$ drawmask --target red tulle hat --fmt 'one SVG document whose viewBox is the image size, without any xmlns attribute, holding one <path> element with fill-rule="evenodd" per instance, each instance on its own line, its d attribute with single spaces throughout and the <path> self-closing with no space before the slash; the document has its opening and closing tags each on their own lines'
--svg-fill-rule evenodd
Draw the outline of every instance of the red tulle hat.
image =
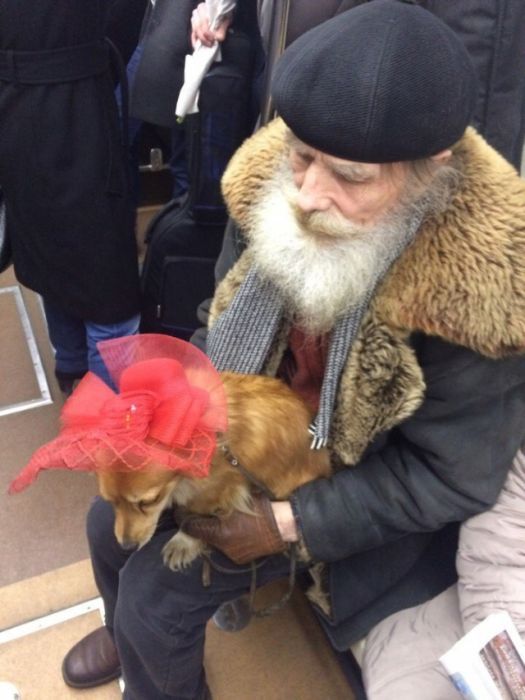
<svg viewBox="0 0 525 700">
<path fill-rule="evenodd" d="M 163 468 L 182 472 L 187 476 L 202 477 L 207 475 L 216 444 L 216 433 L 226 431 L 227 419 L 226 399 L 220 376 L 204 353 L 190 343 L 168 336 L 152 334 L 144 334 L 100 342 L 97 347 L 118 392 L 114 392 L 95 374 L 88 372 L 65 404 L 61 413 L 61 429 L 58 437 L 37 450 L 27 465 L 10 485 L 9 493 L 20 492 L 34 481 L 41 470 L 54 468 L 90 471 L 121 471 Z"/>
</svg>

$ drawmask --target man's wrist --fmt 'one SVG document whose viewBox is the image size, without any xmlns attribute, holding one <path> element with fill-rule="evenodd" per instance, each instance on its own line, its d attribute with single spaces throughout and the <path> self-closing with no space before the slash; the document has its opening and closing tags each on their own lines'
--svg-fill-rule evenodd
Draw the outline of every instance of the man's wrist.
<svg viewBox="0 0 525 700">
<path fill-rule="evenodd" d="M 296 522 L 292 511 L 291 504 L 287 501 L 276 501 L 271 504 L 277 527 L 284 542 L 297 542 L 299 538 Z"/>
</svg>

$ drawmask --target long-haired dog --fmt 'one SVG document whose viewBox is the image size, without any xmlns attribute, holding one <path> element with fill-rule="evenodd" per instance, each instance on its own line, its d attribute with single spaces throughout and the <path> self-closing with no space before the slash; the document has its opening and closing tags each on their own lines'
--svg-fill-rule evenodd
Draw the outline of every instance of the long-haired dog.
<svg viewBox="0 0 525 700">
<path fill-rule="evenodd" d="M 99 468 L 97 474 L 101 496 L 113 505 L 115 512 L 115 537 L 124 548 L 142 547 L 153 536 L 162 510 L 180 505 L 187 513 L 224 516 L 236 510 L 250 513 L 250 481 L 244 472 L 248 472 L 256 482 L 262 483 L 278 499 L 286 499 L 294 489 L 311 480 L 331 474 L 327 449 L 310 450 L 311 437 L 308 430 L 313 415 L 306 403 L 282 381 L 271 377 L 223 372 L 221 378 L 226 394 L 228 417 L 227 432 L 217 435 L 217 446 L 211 464 L 209 475 L 203 478 L 188 477 L 180 473 L 160 468 L 135 471 L 118 471 Z M 174 570 L 188 566 L 204 549 L 203 543 L 179 530 L 164 547 L 163 554 L 165 563 Z M 237 469 L 232 461 L 238 462 L 244 471 Z"/>
<path fill-rule="evenodd" d="M 236 510 L 255 515 L 251 509 L 251 485 L 263 486 L 275 499 L 286 499 L 293 490 L 311 480 L 331 474 L 327 449 L 312 450 L 309 429 L 314 413 L 304 401 L 281 380 L 265 376 L 217 371 L 204 353 L 185 341 L 162 335 L 144 334 L 99 343 L 98 348 L 118 391 L 114 390 L 93 373 L 87 373 L 64 406 L 61 415 L 62 426 L 58 436 L 35 452 L 30 461 L 11 484 L 10 493 L 20 491 L 33 482 L 42 469 L 60 469 L 96 471 L 101 496 L 113 505 L 115 513 L 115 535 L 121 546 L 128 549 L 143 546 L 154 535 L 162 511 L 175 507 L 189 514 L 227 516 Z M 205 550 L 203 543 L 180 531 L 167 544 L 163 553 L 166 564 L 175 570 L 186 566 Z"/>
</svg>

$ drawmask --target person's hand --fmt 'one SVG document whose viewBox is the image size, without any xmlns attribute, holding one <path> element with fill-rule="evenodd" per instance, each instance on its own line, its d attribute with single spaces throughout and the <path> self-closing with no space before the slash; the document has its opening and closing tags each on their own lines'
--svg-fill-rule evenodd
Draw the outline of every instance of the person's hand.
<svg viewBox="0 0 525 700">
<path fill-rule="evenodd" d="M 192 29 L 191 36 L 191 42 L 194 50 L 198 41 L 199 41 L 205 46 L 211 47 L 217 41 L 221 42 L 225 39 L 227 31 L 232 21 L 232 14 L 230 13 L 222 18 L 214 31 L 210 27 L 210 20 L 208 10 L 206 3 L 201 2 L 193 12 L 191 18 L 191 25 Z"/>
<path fill-rule="evenodd" d="M 272 506 L 272 502 L 265 496 L 261 494 L 253 495 L 253 515 L 237 511 L 230 515 L 222 518 L 217 516 L 192 516 L 182 522 L 181 529 L 190 536 L 197 538 L 220 550 L 233 561 L 238 564 L 244 564 L 261 557 L 284 552 L 288 547 L 279 530 Z"/>
</svg>

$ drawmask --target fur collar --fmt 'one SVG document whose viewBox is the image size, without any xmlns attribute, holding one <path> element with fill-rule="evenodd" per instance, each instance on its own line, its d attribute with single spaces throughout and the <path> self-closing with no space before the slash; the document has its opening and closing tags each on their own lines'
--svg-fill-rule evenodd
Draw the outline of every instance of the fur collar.
<svg viewBox="0 0 525 700">
<path fill-rule="evenodd" d="M 402 333 L 420 331 L 469 348 L 490 357 L 501 357 L 525 350 L 525 184 L 510 165 L 489 146 L 473 129 L 469 128 L 454 150 L 463 176 L 459 188 L 445 213 L 424 223 L 415 240 L 391 269 L 374 301 L 373 312 L 381 322 Z M 284 123 L 278 118 L 245 142 L 233 158 L 223 178 L 223 192 L 231 214 L 249 239 L 253 213 L 263 183 L 272 176 L 283 150 Z"/>
</svg>

